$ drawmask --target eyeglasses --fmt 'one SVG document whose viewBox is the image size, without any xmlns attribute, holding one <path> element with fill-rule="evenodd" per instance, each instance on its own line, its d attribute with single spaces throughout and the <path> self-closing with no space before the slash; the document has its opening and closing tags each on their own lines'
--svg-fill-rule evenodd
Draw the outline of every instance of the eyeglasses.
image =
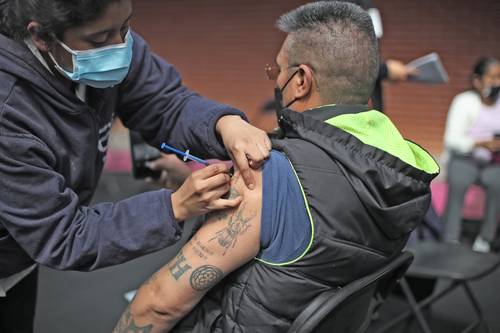
<svg viewBox="0 0 500 333">
<path fill-rule="evenodd" d="M 266 64 L 266 65 L 264 69 L 268 79 L 271 80 L 275 81 L 278 77 L 281 71 L 280 67 L 277 65 Z M 292 66 L 288 66 L 287 69 L 293 68 L 295 67 L 299 67 L 299 65 L 290 65 Z"/>
<path fill-rule="evenodd" d="M 269 80 L 276 80 L 279 75 L 281 71 L 280 67 L 276 65 L 266 64 L 265 68 L 264 68 L 266 75 Z"/>
</svg>

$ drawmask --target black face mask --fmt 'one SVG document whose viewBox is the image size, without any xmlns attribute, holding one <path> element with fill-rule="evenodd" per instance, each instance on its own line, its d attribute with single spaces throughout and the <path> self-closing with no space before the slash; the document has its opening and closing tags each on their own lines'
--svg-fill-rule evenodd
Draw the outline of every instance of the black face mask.
<svg viewBox="0 0 500 333">
<path fill-rule="evenodd" d="M 283 107 L 284 109 L 282 102 L 283 98 L 281 89 L 279 87 L 275 87 L 274 90 L 274 107 L 279 121 Z"/>
<path fill-rule="evenodd" d="M 281 119 L 282 110 L 289 107 L 290 106 L 298 100 L 298 98 L 296 98 L 284 106 L 283 105 L 283 92 L 292 79 L 299 71 L 300 70 L 296 70 L 290 77 L 286 82 L 283 87 L 284 88 L 275 87 L 274 89 L 275 105 L 278 122 L 279 123 Z"/>
<path fill-rule="evenodd" d="M 496 86 L 491 86 L 483 90 L 483 97 L 491 100 L 496 101 L 498 98 L 500 94 L 500 85 L 494 85 Z"/>
</svg>

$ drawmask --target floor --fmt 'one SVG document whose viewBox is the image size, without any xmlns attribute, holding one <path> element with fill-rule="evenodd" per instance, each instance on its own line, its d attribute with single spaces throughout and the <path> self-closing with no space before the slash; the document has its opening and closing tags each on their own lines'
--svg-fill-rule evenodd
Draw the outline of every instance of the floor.
<svg viewBox="0 0 500 333">
<path fill-rule="evenodd" d="M 35 333 L 66 333 L 111 332 L 114 325 L 127 304 L 123 296 L 125 292 L 135 288 L 158 268 L 172 257 L 177 251 L 181 243 L 176 246 L 118 266 L 99 270 L 92 273 L 62 272 L 41 268 L 39 280 L 39 293 L 35 326 Z M 457 291 L 435 304 L 431 312 L 431 327 L 435 333 L 456 333 L 475 318 L 471 307 L 462 291 Z M 484 279 L 474 283 L 473 287 L 492 332 L 500 332 L 500 318 L 497 313 L 500 306 L 500 269 Z M 106 173 L 102 179 L 94 201 L 115 201 L 151 188 L 142 182 L 133 180 L 128 174 Z M 382 306 L 379 318 L 368 332 L 372 332 L 386 320 L 390 318 L 406 306 L 398 297 L 393 296 Z M 418 327 L 414 324 L 409 327 L 399 327 L 392 332 L 419 332 Z"/>
</svg>

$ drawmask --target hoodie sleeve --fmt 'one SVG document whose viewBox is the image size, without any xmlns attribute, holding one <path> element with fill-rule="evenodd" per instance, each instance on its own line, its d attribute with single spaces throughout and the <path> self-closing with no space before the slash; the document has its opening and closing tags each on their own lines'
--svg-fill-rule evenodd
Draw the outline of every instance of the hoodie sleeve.
<svg viewBox="0 0 500 333">
<path fill-rule="evenodd" d="M 146 193 L 115 203 L 104 203 L 89 207 L 80 206 L 78 195 L 67 187 L 65 178 L 53 170 L 56 159 L 52 152 L 41 142 L 35 138 L 24 135 L 4 135 L 0 135 L 0 222 L 14 239 L 35 262 L 60 270 L 77 270 L 86 271 L 121 263 L 170 245 L 180 239 L 180 229 L 174 219 L 170 205 L 170 192 L 164 190 Z"/>
<path fill-rule="evenodd" d="M 138 34 L 133 33 L 134 45 L 132 64 L 128 75 L 124 83 L 120 85 L 120 103 L 118 109 L 118 113 L 124 124 L 129 128 L 139 131 L 150 144 L 157 147 L 164 141 L 180 149 L 190 149 L 193 154 L 206 158 L 212 158 L 227 159 L 227 155 L 215 132 L 215 125 L 219 118 L 226 115 L 238 115 L 246 120 L 245 115 L 237 109 L 205 99 L 183 86 L 180 75 L 174 67 L 150 51 L 149 47 Z"/>
</svg>

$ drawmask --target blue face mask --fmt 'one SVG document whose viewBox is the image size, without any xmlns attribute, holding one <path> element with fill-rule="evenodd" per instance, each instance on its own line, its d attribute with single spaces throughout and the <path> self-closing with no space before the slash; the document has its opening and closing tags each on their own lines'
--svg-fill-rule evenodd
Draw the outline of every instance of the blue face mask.
<svg viewBox="0 0 500 333">
<path fill-rule="evenodd" d="M 133 38 L 129 29 L 125 37 L 125 42 L 121 44 L 112 45 L 99 48 L 81 51 L 73 50 L 60 41 L 57 41 L 66 51 L 72 54 L 73 68 L 72 72 L 66 70 L 59 65 L 55 60 L 52 54 L 49 51 L 49 55 L 54 63 L 57 70 L 63 75 L 73 81 L 93 87 L 102 89 L 112 87 L 121 83 L 125 78 L 128 73 L 131 64 L 132 56 Z"/>
</svg>

